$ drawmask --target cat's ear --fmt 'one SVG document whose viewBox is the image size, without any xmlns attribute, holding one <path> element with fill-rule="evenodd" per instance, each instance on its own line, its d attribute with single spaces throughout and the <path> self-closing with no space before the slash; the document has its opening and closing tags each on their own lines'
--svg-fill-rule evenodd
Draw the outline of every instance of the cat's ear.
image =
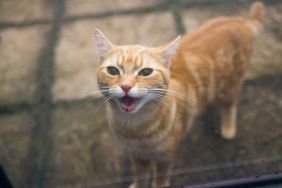
<svg viewBox="0 0 282 188">
<path fill-rule="evenodd" d="M 98 51 L 98 55 L 99 54 L 101 58 L 105 58 L 106 54 L 112 49 L 113 45 L 102 32 L 101 30 L 97 29 L 95 29 L 94 34 L 96 42 L 96 46 Z"/>
<path fill-rule="evenodd" d="M 177 50 L 181 42 L 181 36 L 176 37 L 173 41 L 172 41 L 158 48 L 157 49 L 157 50 L 160 54 L 161 56 L 164 60 L 166 66 L 170 66 L 171 60 L 176 54 L 177 52 Z"/>
</svg>

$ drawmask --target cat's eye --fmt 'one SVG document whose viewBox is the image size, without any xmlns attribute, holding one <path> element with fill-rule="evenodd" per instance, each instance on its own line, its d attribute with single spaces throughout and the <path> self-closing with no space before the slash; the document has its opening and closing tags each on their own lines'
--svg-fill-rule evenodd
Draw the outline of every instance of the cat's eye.
<svg viewBox="0 0 282 188">
<path fill-rule="evenodd" d="M 110 66 L 108 67 L 107 68 L 107 72 L 112 75 L 118 75 L 121 73 L 119 71 L 116 67 Z"/>
<path fill-rule="evenodd" d="M 152 74 L 153 70 L 154 69 L 149 68 L 145 68 L 141 70 L 138 74 L 138 75 L 143 76 L 148 76 Z"/>
</svg>

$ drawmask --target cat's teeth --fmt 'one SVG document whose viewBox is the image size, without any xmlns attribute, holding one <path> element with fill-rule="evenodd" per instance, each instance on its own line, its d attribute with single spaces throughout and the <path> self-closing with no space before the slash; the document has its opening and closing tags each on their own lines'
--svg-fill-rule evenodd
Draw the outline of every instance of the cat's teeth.
<svg viewBox="0 0 282 188">
<path fill-rule="evenodd" d="M 134 98 L 127 96 L 123 97 L 120 100 L 121 106 L 124 111 L 129 112 L 133 111 L 134 110 L 136 105 L 138 101 L 138 98 Z"/>
</svg>

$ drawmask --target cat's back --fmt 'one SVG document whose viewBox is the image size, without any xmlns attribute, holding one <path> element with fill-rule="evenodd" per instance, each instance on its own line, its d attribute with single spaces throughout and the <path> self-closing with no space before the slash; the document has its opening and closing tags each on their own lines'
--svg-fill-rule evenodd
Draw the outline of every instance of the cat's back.
<svg viewBox="0 0 282 188">
<path fill-rule="evenodd" d="M 254 41 L 256 34 L 254 30 L 256 26 L 252 24 L 252 20 L 239 17 L 219 17 L 208 22 L 196 30 L 183 36 L 177 55 L 174 59 L 171 67 L 172 73 L 172 77 L 183 79 L 186 80 L 205 79 L 209 80 L 212 75 L 211 71 L 215 71 L 216 66 L 225 66 L 230 61 L 238 55 L 243 56 L 250 56 L 252 51 Z M 187 71 L 193 75 L 188 77 Z"/>
<path fill-rule="evenodd" d="M 235 45 L 240 46 L 238 45 L 243 45 L 251 43 L 256 35 L 256 33 L 259 28 L 254 24 L 252 20 L 246 18 L 236 17 L 221 17 L 212 20 L 206 23 L 202 26 L 196 30 L 183 36 L 181 45 L 179 50 L 183 53 L 187 52 L 211 54 L 216 51 L 220 48 L 225 48 L 231 45 L 229 48 L 236 47 Z"/>
<path fill-rule="evenodd" d="M 236 17 L 222 17 L 211 20 L 196 30 L 183 36 L 180 47 L 171 67 L 172 77 L 185 86 L 189 85 L 196 89 L 196 94 L 199 102 L 199 106 L 203 107 L 210 102 L 214 100 L 217 96 L 226 95 L 232 92 L 237 93 L 237 91 L 242 80 L 246 67 L 250 62 L 255 40 L 257 33 L 261 26 L 261 19 L 263 12 L 262 4 L 254 3 L 250 12 L 250 18 Z M 233 90 L 229 88 L 234 85 L 234 86 L 239 86 Z"/>
<path fill-rule="evenodd" d="M 192 53 L 200 53 L 210 55 L 212 55 L 218 51 L 227 48 L 227 50 L 231 51 L 237 47 L 243 48 L 247 46 L 252 46 L 252 43 L 256 37 L 256 36 L 262 27 L 262 23 L 264 14 L 264 5 L 259 2 L 254 2 L 251 7 L 249 11 L 249 17 L 221 17 L 215 18 L 207 22 L 197 29 L 187 34 L 182 37 L 182 41 L 179 50 L 179 54 L 182 55 L 187 52 Z"/>
</svg>

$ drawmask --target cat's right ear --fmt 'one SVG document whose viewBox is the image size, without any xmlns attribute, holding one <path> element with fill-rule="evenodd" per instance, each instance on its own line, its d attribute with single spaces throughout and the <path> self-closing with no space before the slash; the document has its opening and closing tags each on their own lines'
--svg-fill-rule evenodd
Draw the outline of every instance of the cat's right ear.
<svg viewBox="0 0 282 188">
<path fill-rule="evenodd" d="M 94 34 L 96 42 L 96 46 L 98 51 L 98 53 L 102 59 L 104 59 L 109 51 L 112 49 L 113 45 L 102 32 L 101 30 L 97 29 L 95 29 Z"/>
</svg>

